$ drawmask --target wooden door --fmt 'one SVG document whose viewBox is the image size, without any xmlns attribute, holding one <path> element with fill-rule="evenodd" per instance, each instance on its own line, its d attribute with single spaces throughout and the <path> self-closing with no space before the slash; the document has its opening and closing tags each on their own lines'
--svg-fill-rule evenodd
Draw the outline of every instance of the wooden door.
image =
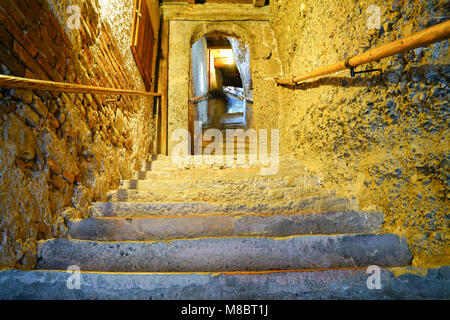
<svg viewBox="0 0 450 320">
<path fill-rule="evenodd" d="M 157 52 L 157 44 L 159 28 L 159 6 L 158 1 L 150 0 L 134 0 L 133 28 L 131 50 L 145 85 L 147 91 L 153 90 L 154 86 L 154 82 L 155 60 Z"/>
</svg>

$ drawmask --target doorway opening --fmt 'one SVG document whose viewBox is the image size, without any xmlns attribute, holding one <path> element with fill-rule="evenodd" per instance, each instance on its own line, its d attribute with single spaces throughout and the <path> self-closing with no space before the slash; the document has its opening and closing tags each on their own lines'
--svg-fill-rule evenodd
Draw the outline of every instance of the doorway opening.
<svg viewBox="0 0 450 320">
<path fill-rule="evenodd" d="M 203 129 L 213 128 L 222 130 L 228 128 L 245 128 L 250 125 L 249 110 L 252 104 L 253 91 L 250 70 L 249 46 L 235 38 L 218 35 L 204 36 L 192 45 L 191 78 L 191 101 L 194 105 L 193 120 L 202 122 Z"/>
<path fill-rule="evenodd" d="M 225 138 L 226 129 L 248 129 L 251 125 L 251 120 L 253 101 L 253 90 L 250 69 L 250 54 L 249 45 L 234 38 L 222 35 L 208 35 L 195 42 L 191 48 L 191 95 L 189 111 L 189 126 L 193 140 L 201 138 L 194 134 L 194 122 L 198 121 L 202 122 L 202 136 L 205 131 L 212 128 L 221 130 Z"/>
</svg>

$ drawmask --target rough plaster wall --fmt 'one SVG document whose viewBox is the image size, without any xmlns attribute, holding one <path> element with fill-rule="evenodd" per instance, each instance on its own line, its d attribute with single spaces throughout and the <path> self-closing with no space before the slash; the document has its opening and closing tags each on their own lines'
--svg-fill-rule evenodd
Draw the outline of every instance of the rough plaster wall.
<svg viewBox="0 0 450 320">
<path fill-rule="evenodd" d="M 272 79 L 281 75 L 282 68 L 278 53 L 276 39 L 268 21 L 224 21 L 220 22 L 198 21 L 171 21 L 169 35 L 169 82 L 168 121 L 169 155 L 175 143 L 171 141 L 171 135 L 174 130 L 181 128 L 188 129 L 188 104 L 190 59 L 190 48 L 195 41 L 208 34 L 219 34 L 233 37 L 249 45 L 250 51 L 250 65 L 254 88 L 253 121 L 252 125 L 255 129 L 278 128 L 278 114 L 270 114 L 272 106 L 278 105 L 278 99 L 276 85 Z"/>
<path fill-rule="evenodd" d="M 293 153 L 309 167 L 327 177 L 328 187 L 340 190 L 343 195 L 357 195 L 362 207 L 377 206 L 385 212 L 385 231 L 406 233 L 414 255 L 414 265 L 437 265 L 450 263 L 448 199 L 449 173 L 449 151 L 448 110 L 449 91 L 448 82 L 450 74 L 448 40 L 427 47 L 391 57 L 358 69 L 377 67 L 383 68 L 383 75 L 370 74 L 351 79 L 348 72 L 342 72 L 308 82 L 295 89 L 280 88 L 279 124 L 282 131 L 280 148 L 283 153 Z M 310 0 L 272 0 L 270 4 L 271 25 L 275 31 L 286 78 L 311 71 L 315 68 L 340 61 L 348 57 L 405 36 L 450 18 L 448 1 Z M 382 29 L 370 31 L 366 25 L 368 16 L 367 9 L 371 5 L 380 6 Z"/>
<path fill-rule="evenodd" d="M 89 214 L 90 201 L 105 200 L 107 190 L 117 188 L 120 179 L 130 178 L 132 169 L 149 157 L 153 135 L 152 130 L 152 105 L 147 101 L 145 105 L 135 98 L 123 97 L 122 102 L 106 105 L 104 96 L 34 92 L 27 90 L 1 90 L 0 98 L 0 268 L 32 268 L 35 263 L 36 240 L 68 236 L 66 226 L 67 218 L 86 218 Z M 58 74 L 51 74 L 51 68 L 46 67 L 45 71 L 52 79 L 74 83 L 120 87 L 141 88 L 143 84 L 129 79 L 130 72 L 120 56 L 120 51 L 111 38 L 114 33 L 102 19 L 95 1 L 71 1 L 70 4 L 81 4 L 83 24 L 81 30 L 60 30 L 55 27 L 56 41 L 33 41 L 38 51 L 61 52 L 64 57 L 61 70 L 57 67 Z M 50 24 L 45 14 L 25 10 L 29 3 L 42 6 L 41 10 L 46 13 L 53 11 L 63 27 L 66 20 L 65 9 L 69 1 L 42 1 L 28 0 L 19 8 L 27 19 L 33 13 L 41 20 L 41 25 L 26 25 L 19 33 L 6 36 L 19 39 L 33 28 L 44 30 Z M 1 73 L 24 76 L 21 72 L 25 69 L 25 76 L 34 76 L 27 67 L 45 74 L 31 59 L 12 64 L 17 59 L 17 53 L 12 52 L 10 56 L 0 56 Z M 18 66 L 19 73 L 8 68 L 5 64 Z M 69 39 L 63 41 L 62 33 L 67 33 Z M 1 25 L 2 30 L 15 30 Z M 46 66 L 49 61 L 44 61 L 41 65 Z"/>
</svg>

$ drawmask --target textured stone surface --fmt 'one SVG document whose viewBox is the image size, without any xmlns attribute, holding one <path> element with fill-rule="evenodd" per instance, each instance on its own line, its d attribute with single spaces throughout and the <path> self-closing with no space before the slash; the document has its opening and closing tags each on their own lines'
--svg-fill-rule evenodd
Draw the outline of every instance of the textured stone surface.
<svg viewBox="0 0 450 320">
<path fill-rule="evenodd" d="M 118 187 L 119 180 L 130 178 L 134 166 L 149 157 L 153 137 L 152 100 L 126 97 L 116 104 L 105 104 L 105 96 L 99 95 L 66 94 L 57 92 L 34 92 L 30 90 L 11 90 L 2 88 L 0 107 L 0 268 L 30 268 L 34 267 L 36 241 L 47 238 L 68 236 L 63 212 L 71 212 L 71 218 L 87 217 L 91 200 L 105 200 L 107 190 Z M 111 12 L 107 14 L 106 1 L 99 5 L 97 1 L 48 1 L 26 0 L 15 6 L 15 1 L 2 2 L 0 10 L 0 74 L 97 86 L 141 89 L 143 85 L 129 49 L 132 4 L 128 1 L 108 1 L 115 9 L 114 13 L 123 17 L 119 25 L 109 26 Z M 67 5 L 79 5 L 82 12 L 80 29 L 67 29 Z"/>
<path fill-rule="evenodd" d="M 296 89 L 279 87 L 278 96 L 280 102 L 276 111 L 272 108 L 263 114 L 280 129 L 280 153 L 294 153 L 310 169 L 324 174 L 325 184 L 343 194 L 358 196 L 362 207 L 375 205 L 386 214 L 385 230 L 412 234 L 449 232 L 448 207 L 448 145 L 449 57 L 448 40 L 426 46 L 356 68 L 359 70 L 381 68 L 384 73 L 361 74 L 352 79 L 347 70 L 301 83 Z M 275 35 L 285 78 L 306 73 L 407 36 L 448 19 L 450 13 L 447 1 L 393 1 L 371 0 L 352 1 L 328 0 L 270 0 L 270 23 Z M 426 244 L 418 247 L 429 249 L 417 251 L 414 265 L 449 265 L 448 240 L 427 237 Z M 369 6 L 378 6 L 382 28 L 369 30 L 367 24 L 374 11 L 369 11 Z"/>
<path fill-rule="evenodd" d="M 379 212 L 371 212 L 343 211 L 339 212 L 313 213 L 309 214 L 287 214 L 271 216 L 254 215 L 219 216 L 215 215 L 205 216 L 145 218 L 96 218 L 72 220 L 69 226 L 70 235 L 73 239 L 115 241 L 136 240 L 177 239 L 205 237 L 244 236 L 254 235 L 276 237 L 307 234 L 333 234 L 356 233 L 375 233 L 381 230 L 383 219 L 383 214 Z"/>
<path fill-rule="evenodd" d="M 227 214 L 246 213 L 269 214 L 298 213 L 329 211 L 345 210 L 350 209 L 357 209 L 357 205 L 348 199 L 334 196 L 316 196 L 299 200 L 261 203 L 241 203 L 243 202 L 231 203 L 197 202 L 96 202 L 92 204 L 91 217 L 109 217 L 113 216 L 124 217 L 141 217 L 150 216 L 173 215 L 208 214 Z"/>
<path fill-rule="evenodd" d="M 321 176 L 318 180 L 305 178 L 304 171 L 269 178 L 227 179 L 227 171 L 212 181 L 182 180 L 179 173 L 164 181 L 166 173 L 143 175 L 148 181 L 126 181 L 122 187 L 145 191 L 149 201 L 162 201 L 163 193 L 173 188 L 195 190 L 189 198 L 175 192 L 168 198 L 182 203 L 96 205 L 102 207 L 118 207 L 127 216 L 135 213 L 182 214 L 220 212 L 270 212 L 341 209 L 359 203 L 364 210 L 375 209 L 385 211 L 386 221 L 383 231 L 406 235 L 414 256 L 413 265 L 449 265 L 448 172 L 448 41 L 413 50 L 361 68 L 381 67 L 384 74 L 363 74 L 354 79 L 343 73 L 317 79 L 293 88 L 276 87 L 273 77 L 289 77 L 338 61 L 443 21 L 449 16 L 447 1 L 395 1 L 387 4 L 380 0 L 343 1 L 305 0 L 273 0 L 256 22 L 250 21 L 247 11 L 234 20 L 231 13 L 222 10 L 220 18 L 208 13 L 207 6 L 197 6 L 207 21 L 198 21 L 198 11 L 189 6 L 171 5 L 169 65 L 169 140 L 172 129 L 187 128 L 188 112 L 190 45 L 209 33 L 232 36 L 249 45 L 251 73 L 254 87 L 253 124 L 254 129 L 281 129 L 281 153 L 293 153 L 309 169 L 308 176 Z M 106 104 L 104 96 L 9 90 L 3 89 L 0 94 L 0 197 L 0 267 L 30 268 L 35 264 L 36 240 L 67 236 L 66 220 L 88 217 L 90 201 L 106 201 L 106 190 L 118 188 L 119 179 L 131 179 L 131 172 L 139 162 L 149 159 L 153 134 L 152 99 L 123 98 L 118 104 Z M 19 6 L 8 0 L 0 11 L 0 73 L 5 74 L 91 85 L 142 89 L 142 85 L 129 50 L 131 2 L 122 0 L 106 1 L 56 1 L 26 0 Z M 81 6 L 81 29 L 70 30 L 66 27 L 68 4 Z M 382 28 L 370 30 L 367 25 L 368 5 L 377 5 L 381 11 Z M 301 200 L 310 187 L 321 187 L 327 191 L 307 200 Z M 218 202 L 220 192 L 226 192 L 222 201 L 233 200 L 230 205 L 199 202 L 203 200 Z M 153 168 L 176 168 L 163 161 L 154 163 Z M 279 188 L 302 187 L 285 194 Z M 280 197 L 284 199 L 276 204 L 266 202 Z M 130 196 L 139 199 L 140 193 L 131 191 Z M 203 190 L 214 190 L 202 199 Z M 242 189 L 242 201 L 236 201 Z M 184 15 L 191 21 L 181 21 Z M 194 166 L 190 162 L 182 168 Z M 221 165 L 207 165 L 215 169 Z"/>
<path fill-rule="evenodd" d="M 294 187 L 302 187 L 311 188 L 311 185 L 316 186 L 316 184 L 312 184 L 311 181 L 306 180 L 301 176 L 289 176 L 283 177 L 270 176 L 265 177 L 242 179 L 228 179 L 224 178 L 214 179 L 214 176 L 207 180 L 177 180 L 179 179 L 173 180 L 125 180 L 120 182 L 120 189 L 153 190 L 163 190 L 167 189 L 178 190 L 188 189 L 193 191 L 197 189 L 204 190 L 229 191 L 246 189 L 255 190 Z"/>
<path fill-rule="evenodd" d="M 249 237 L 237 238 L 202 238 L 198 239 L 149 242 L 103 242 L 57 239 L 39 242 L 37 269 L 63 270 L 72 265 L 78 265 L 82 270 L 97 271 L 160 272 L 172 272 L 185 271 L 194 272 L 280 270 L 292 270 L 314 268 L 355 267 L 374 265 L 387 266 L 405 266 L 410 264 L 412 258 L 405 240 L 393 234 L 364 235 L 304 236 L 283 238 Z"/>
<path fill-rule="evenodd" d="M 178 168 L 174 166 L 174 163 L 168 160 L 163 162 L 153 161 L 151 163 L 151 171 L 145 171 L 135 172 L 135 178 L 143 180 L 148 179 L 192 179 L 196 180 L 220 178 L 219 177 L 230 179 L 245 179 L 264 176 L 261 173 L 261 166 L 257 164 L 247 168 L 211 168 L 206 165 L 203 169 L 202 166 L 206 162 L 206 158 L 202 164 L 196 165 L 197 169 L 193 168 L 189 170 L 182 170 L 185 168 Z M 312 176 L 308 173 L 307 169 L 299 163 L 287 163 L 281 160 L 275 175 L 278 176 L 285 176 L 294 175 L 303 176 L 305 180 L 310 179 L 311 181 L 319 179 L 317 176 Z"/>
<path fill-rule="evenodd" d="M 257 202 L 282 201 L 287 201 L 305 198 L 310 196 L 333 195 L 331 191 L 327 191 L 322 189 L 314 188 L 293 187 L 291 188 L 267 188 L 266 190 L 245 188 L 239 190 L 209 189 L 192 189 L 188 192 L 169 188 L 161 188 L 150 190 L 145 190 L 121 189 L 107 192 L 107 201 L 134 202 L 164 202 L 171 201 L 176 202 L 197 201 L 220 202 L 239 202 L 244 199 L 248 202 L 252 203 Z"/>
<path fill-rule="evenodd" d="M 0 299 L 100 299 L 179 300 L 242 299 L 264 299 L 269 300 L 290 299 L 396 299 L 450 299 L 450 266 L 433 269 L 413 269 L 409 268 L 381 269 L 381 289 L 368 290 L 366 282 L 369 276 L 364 269 L 346 269 L 311 271 L 244 274 L 207 274 L 191 273 L 179 274 L 81 273 L 80 290 L 68 290 L 67 281 L 71 275 L 64 272 L 52 271 L 35 271 L 27 272 L 16 270 L 0 271 Z M 398 271 L 401 275 L 395 276 Z"/>
</svg>

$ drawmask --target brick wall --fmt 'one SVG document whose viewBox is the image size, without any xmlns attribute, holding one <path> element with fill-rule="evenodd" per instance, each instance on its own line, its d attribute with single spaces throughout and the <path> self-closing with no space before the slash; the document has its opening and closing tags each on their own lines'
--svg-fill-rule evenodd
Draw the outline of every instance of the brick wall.
<svg viewBox="0 0 450 320">
<path fill-rule="evenodd" d="M 152 145 L 152 100 L 144 98 L 122 97 L 121 102 L 107 104 L 105 100 L 116 97 L 21 90 L 1 89 L 0 100 L 0 217 L 0 268 L 33 268 L 35 261 L 35 243 L 41 239 L 67 236 L 65 218 L 88 217 L 90 201 L 104 200 L 107 190 L 117 188 L 120 178 L 130 178 L 132 168 L 149 157 Z M 88 85 L 132 89 L 137 88 L 140 84 L 133 81 L 113 38 L 110 26 L 98 15 L 98 9 L 89 0 L 82 3 L 81 28 L 77 30 L 69 30 L 56 19 L 46 0 L 1 0 L 0 5 L 0 72 L 7 75 Z"/>
</svg>

